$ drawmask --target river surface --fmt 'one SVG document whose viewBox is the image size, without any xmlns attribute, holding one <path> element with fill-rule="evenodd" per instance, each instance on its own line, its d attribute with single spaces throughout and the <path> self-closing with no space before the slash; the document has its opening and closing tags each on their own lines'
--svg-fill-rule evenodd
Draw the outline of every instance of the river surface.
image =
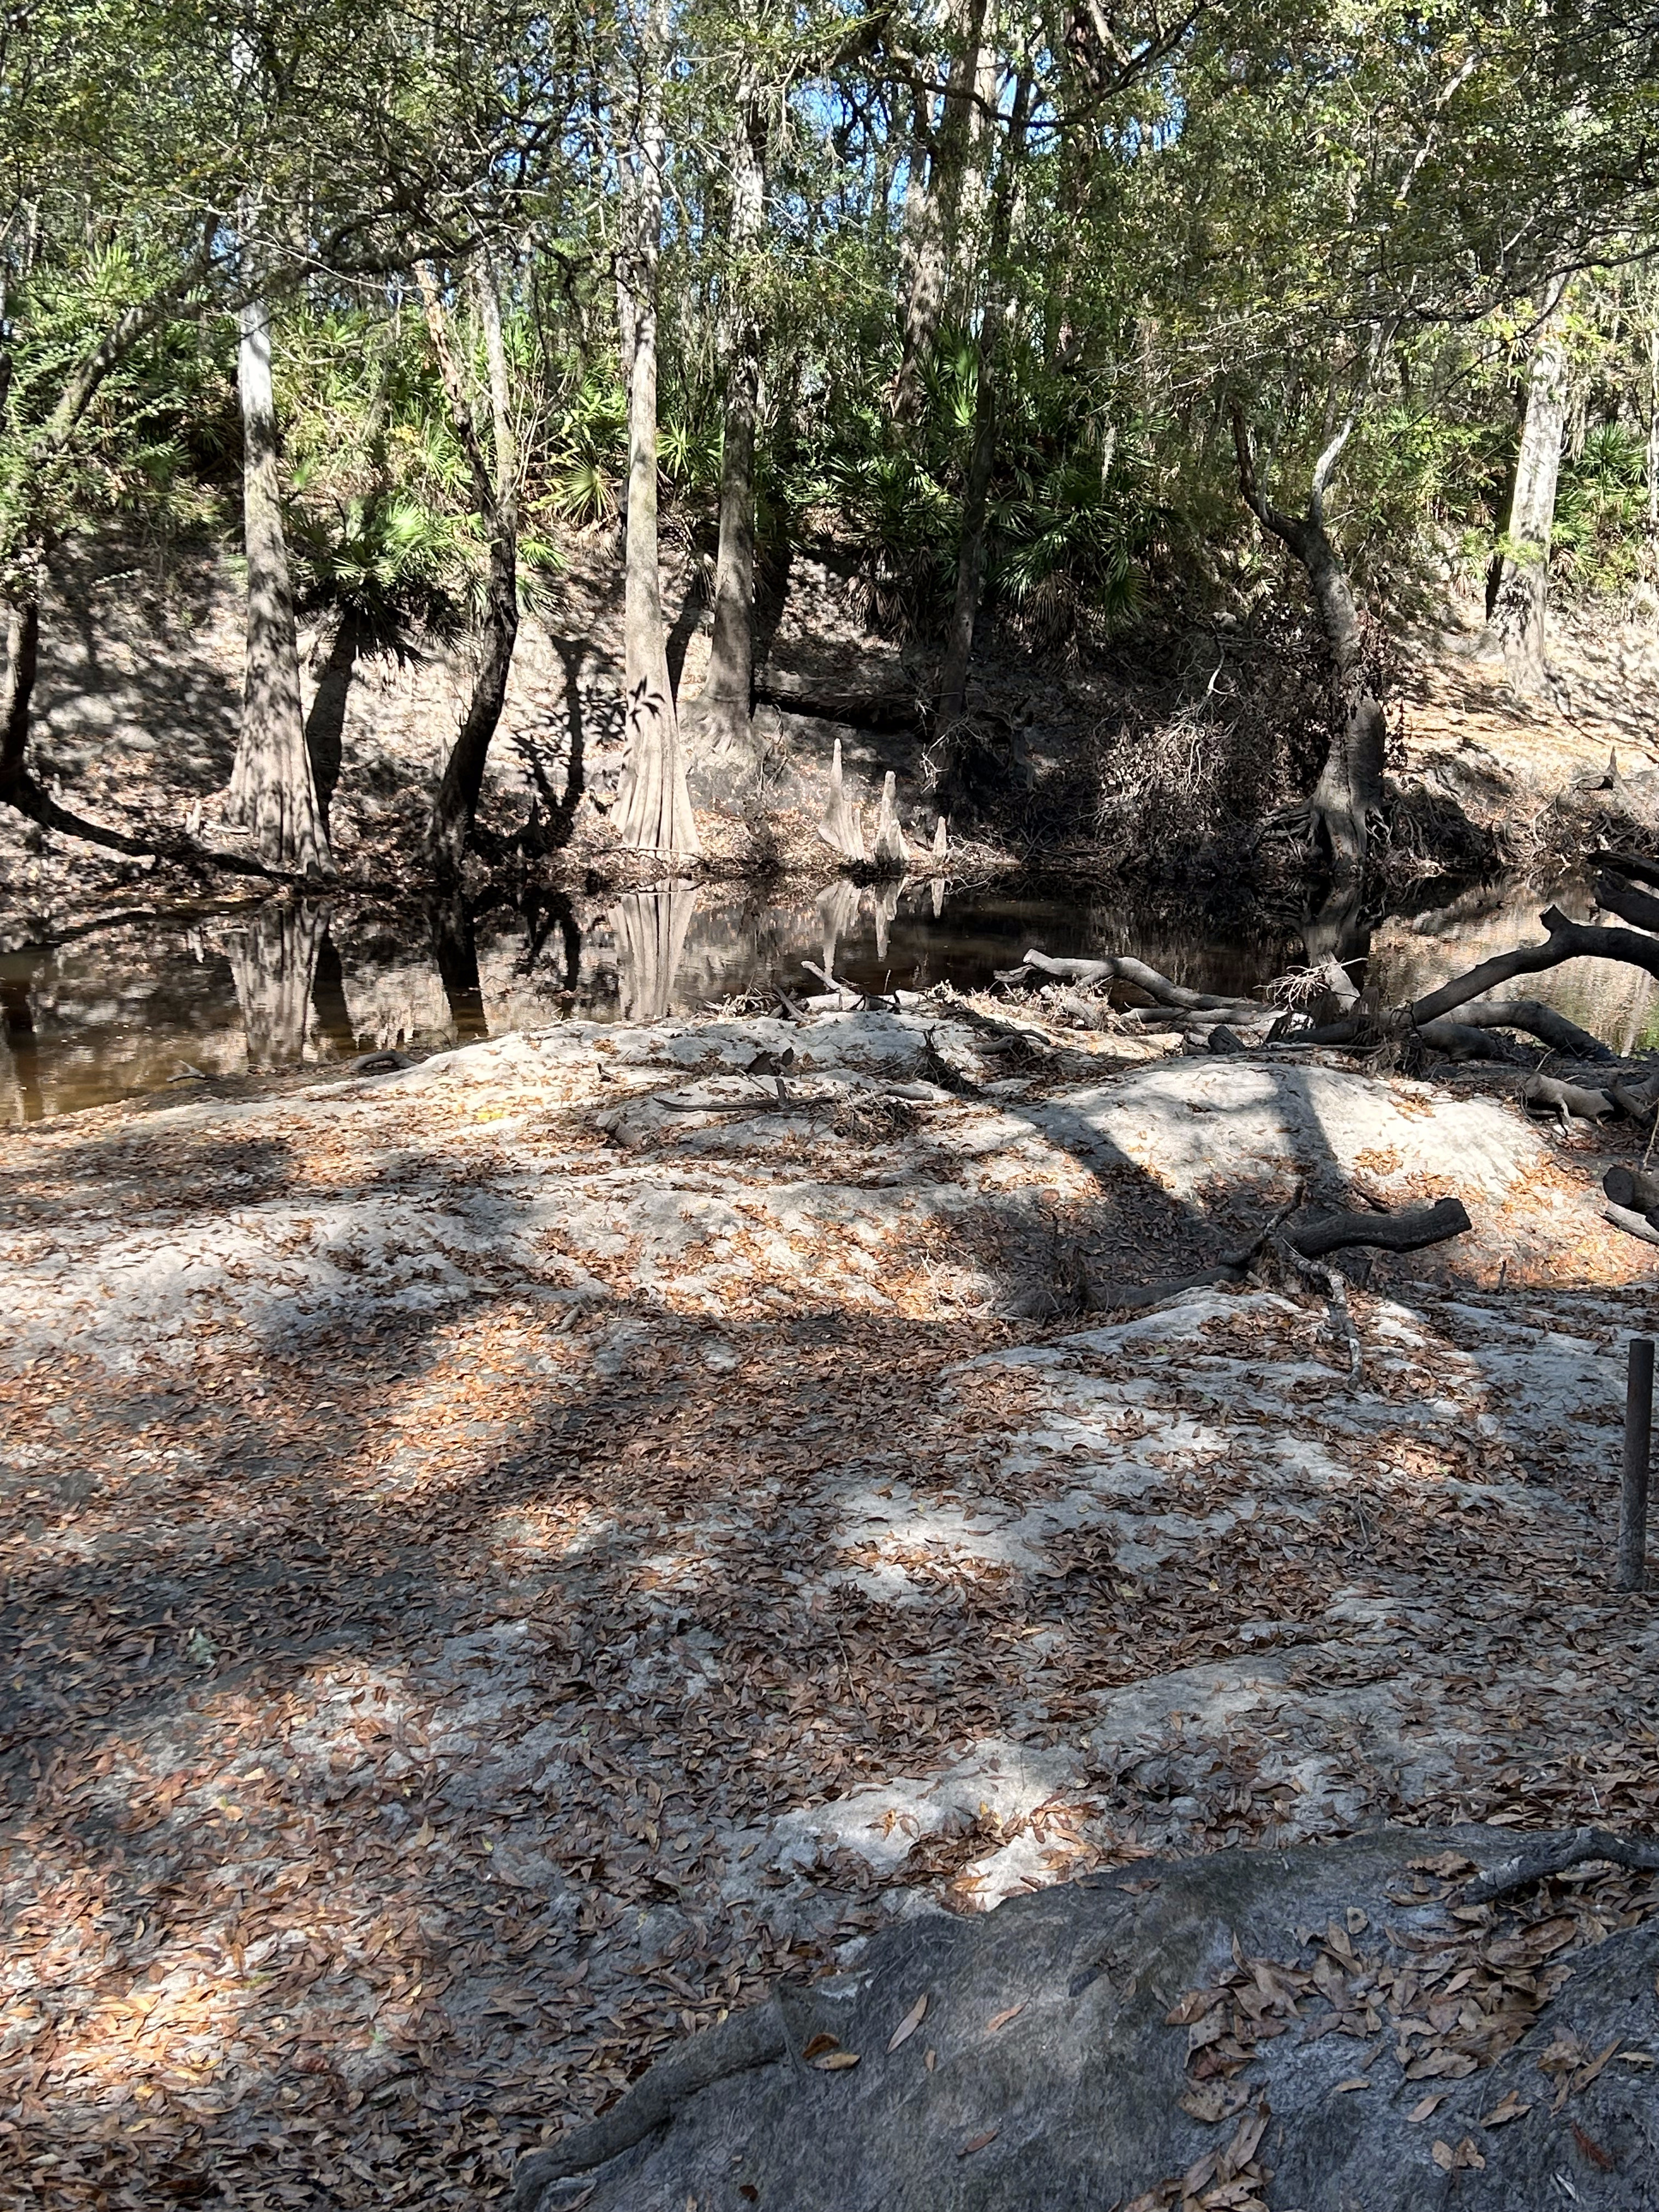
<svg viewBox="0 0 1659 2212">
<path fill-rule="evenodd" d="M 59 942 L 0 953 L 0 1118 L 19 1122 L 158 1091 L 190 1069 L 215 1077 L 306 1064 L 323 1068 L 373 1048 L 437 1048 L 562 1019 L 641 1020 L 699 1010 L 778 982 L 796 993 L 822 988 L 803 963 L 812 961 L 863 987 L 982 986 L 1032 945 L 1055 955 L 1131 952 L 1188 986 L 1241 995 L 1260 988 L 1306 957 L 1297 933 L 1251 938 L 1145 920 L 1121 896 L 957 890 L 925 881 L 861 890 L 842 883 L 817 896 L 735 893 L 726 886 L 568 901 L 555 894 L 533 908 L 379 914 L 313 902 L 191 916 L 134 912 Z M 1484 887 L 1435 912 L 1382 921 L 1369 935 L 1369 971 L 1391 1002 L 1418 995 L 1495 952 L 1539 938 L 1538 909 L 1553 896 L 1577 918 L 1590 912 L 1585 895 L 1512 885 Z M 1641 970 L 1581 961 L 1510 988 L 1546 1000 L 1625 1052 L 1659 1042 L 1659 987 Z"/>
</svg>

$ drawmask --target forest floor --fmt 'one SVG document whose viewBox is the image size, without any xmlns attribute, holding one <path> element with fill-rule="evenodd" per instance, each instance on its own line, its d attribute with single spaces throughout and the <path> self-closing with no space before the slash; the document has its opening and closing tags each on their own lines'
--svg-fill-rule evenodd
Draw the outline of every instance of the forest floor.
<svg viewBox="0 0 1659 2212">
<path fill-rule="evenodd" d="M 1018 1891 L 1155 1853 L 1334 1837 L 1385 1820 L 1651 1823 L 1659 1805 L 1659 1598 L 1609 1592 L 1624 1337 L 1650 1312 L 1653 1255 L 1601 1220 L 1595 1185 L 1613 1139 L 1527 1124 L 1500 1073 L 1442 1088 L 1322 1060 L 1157 1058 L 1146 1044 L 1083 1031 L 1014 1042 L 972 1005 L 945 995 L 923 1014 L 718 1019 L 504 1036 L 373 1079 L 177 1091 L 15 1132 L 0 1171 L 8 1296 L 0 1336 L 6 1627 L 0 1881 L 0 2206 L 477 2207 L 504 2197 L 514 2156 L 608 2101 L 665 2045 L 791 1975 L 842 1962 L 895 1914 L 979 1911 Z M 1079 1276 L 1143 1280 L 1210 1260 L 1303 1183 L 1319 1200 L 1463 1198 L 1474 1232 L 1357 1283 L 1358 1381 L 1317 1298 L 1267 1277 L 1109 1323 L 1074 1310 Z M 786 1095 L 751 1063 L 793 1048 Z"/>
</svg>

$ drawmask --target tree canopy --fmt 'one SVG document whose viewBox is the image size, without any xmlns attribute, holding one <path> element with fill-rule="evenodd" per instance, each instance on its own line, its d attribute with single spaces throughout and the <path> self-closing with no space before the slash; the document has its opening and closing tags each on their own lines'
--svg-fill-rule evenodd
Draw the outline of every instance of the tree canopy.
<svg viewBox="0 0 1659 2212">
<path fill-rule="evenodd" d="M 1654 307 L 1656 20 L 1626 0 L 906 0 L 843 9 L 817 0 L 616 0 L 597 11 L 480 0 L 441 9 L 405 0 L 58 0 L 0 11 L 0 592 L 22 604 L 53 544 L 120 514 L 190 527 L 232 527 L 236 325 L 255 238 L 270 313 L 289 528 L 303 591 L 383 630 L 483 605 L 489 537 L 453 377 L 483 401 L 490 377 L 479 265 L 493 272 L 509 395 L 520 596 L 552 575 L 569 532 L 611 530 L 626 508 L 643 131 L 660 133 L 661 220 L 653 234 L 657 471 L 665 514 L 714 560 L 725 448 L 743 439 L 755 561 L 806 538 L 832 538 L 851 564 L 869 617 L 942 650 L 987 611 L 1018 641 L 1073 652 L 1163 592 L 1200 592 L 1259 557 L 1238 477 L 1241 422 L 1264 495 L 1301 510 L 1316 458 L 1347 429 L 1327 506 L 1333 546 L 1362 586 L 1394 589 L 1431 550 L 1480 567 L 1501 549 L 1532 346 L 1564 279 L 1571 372 L 1556 565 L 1577 583 L 1626 579 L 1646 563 L 1659 497 L 1659 312 Z M 454 331 L 448 386 L 422 283 Z"/>
</svg>

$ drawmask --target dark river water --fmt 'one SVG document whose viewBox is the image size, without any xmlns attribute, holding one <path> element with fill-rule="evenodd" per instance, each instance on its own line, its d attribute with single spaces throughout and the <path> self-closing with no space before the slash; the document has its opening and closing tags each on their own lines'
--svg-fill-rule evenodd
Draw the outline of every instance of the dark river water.
<svg viewBox="0 0 1659 2212">
<path fill-rule="evenodd" d="M 383 1046 L 432 1048 L 564 1019 L 637 1020 L 697 1010 L 779 981 L 793 992 L 820 988 L 802 964 L 813 960 L 854 983 L 879 987 L 980 986 L 1033 945 L 1054 955 L 1130 951 L 1187 985 L 1243 995 L 1305 958 L 1298 933 L 1248 938 L 1145 919 L 1119 896 L 962 890 L 924 881 L 860 890 L 848 884 L 779 900 L 719 886 L 569 902 L 555 895 L 527 910 L 374 912 L 314 902 L 193 915 L 133 913 L 63 941 L 0 953 L 0 1119 L 24 1121 L 164 1088 L 187 1066 L 214 1076 L 342 1060 Z M 1582 895 L 1512 885 L 1483 888 L 1436 912 L 1385 921 L 1368 934 L 1370 970 L 1392 1000 L 1416 994 L 1498 951 L 1540 935 L 1535 915 L 1547 896 L 1585 914 Z M 1659 1042 L 1656 984 L 1638 970 L 1579 962 L 1526 986 L 1624 1050 Z"/>
</svg>

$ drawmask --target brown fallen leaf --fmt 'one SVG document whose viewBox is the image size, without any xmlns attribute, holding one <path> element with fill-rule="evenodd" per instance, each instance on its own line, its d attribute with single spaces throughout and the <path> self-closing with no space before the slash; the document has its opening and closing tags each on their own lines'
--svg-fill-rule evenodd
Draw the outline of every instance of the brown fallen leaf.
<svg viewBox="0 0 1659 2212">
<path fill-rule="evenodd" d="M 816 2058 L 822 2054 L 839 2048 L 838 2038 L 826 2032 L 819 2032 L 812 2036 L 804 2047 L 802 2056 L 809 2061 Z"/>
<path fill-rule="evenodd" d="M 1021 2001 L 993 2016 L 988 2023 L 986 2033 L 996 2033 L 1025 2010 L 1025 2001 Z"/>
<path fill-rule="evenodd" d="M 1474 1862 L 1463 1855 L 1452 1850 L 1448 1850 L 1434 1857 L 1419 1857 L 1407 1862 L 1409 1869 L 1437 1875 L 1441 1879 L 1451 1879 L 1474 1870 Z"/>
<path fill-rule="evenodd" d="M 1431 2156 L 1435 2166 L 1443 2172 L 1468 2169 L 1483 2170 L 1486 2161 L 1467 2135 L 1455 2148 L 1443 2140 L 1437 2140 L 1432 2148 Z"/>
<path fill-rule="evenodd" d="M 925 2070 L 930 2074 L 935 2070 L 937 2063 L 937 2051 L 930 2047 L 925 2054 L 924 2062 Z"/>
<path fill-rule="evenodd" d="M 1365 2089 L 1372 2086 L 1369 2079 L 1363 2075 L 1354 2075 L 1343 2080 L 1334 2085 L 1332 2094 Z"/>
<path fill-rule="evenodd" d="M 1480 2124 L 1489 2129 L 1502 2125 L 1524 2116 L 1532 2109 L 1530 2103 L 1521 2102 L 1516 2091 L 1510 2090 L 1492 2112 L 1482 2117 Z"/>
<path fill-rule="evenodd" d="M 1616 2038 L 1588 2064 L 1579 2069 L 1571 2080 L 1571 2087 L 1574 2094 L 1583 2089 L 1595 2079 L 1616 2052 L 1620 2039 Z"/>
<path fill-rule="evenodd" d="M 1193 2118 L 1206 2124 L 1216 2124 L 1230 2115 L 1230 2111 L 1237 2109 L 1237 2104 L 1230 2106 L 1226 2085 L 1219 2080 L 1212 2080 L 1184 2092 L 1177 2100 L 1179 2106 Z"/>
<path fill-rule="evenodd" d="M 1000 2134 L 1000 2126 L 994 2125 L 971 2137 L 959 2148 L 957 2155 L 960 2158 L 968 2156 L 987 2147 Z"/>
<path fill-rule="evenodd" d="M 1407 2124 L 1417 2124 L 1430 2118 L 1443 2101 L 1447 2093 L 1443 2092 L 1425 2096 L 1413 2106 L 1407 2116 Z"/>
<path fill-rule="evenodd" d="M 1225 1991 L 1218 1988 L 1188 1991 L 1165 2015 L 1165 2024 L 1189 2026 L 1217 2008 L 1224 2000 Z"/>
<path fill-rule="evenodd" d="M 1611 2172 L 1614 2170 L 1615 2160 L 1575 2122 L 1571 2131 L 1582 2153 L 1603 2171 Z"/>
<path fill-rule="evenodd" d="M 1238 2128 L 1223 2155 L 1234 2174 L 1237 2174 L 1254 2157 L 1257 2148 L 1268 2125 L 1271 2115 L 1264 2105 L 1255 2112 L 1240 2120 Z"/>
<path fill-rule="evenodd" d="M 1410 2063 L 1404 2069 L 1406 2078 L 1412 2080 L 1438 2077 L 1451 2079 L 1462 2078 L 1476 2069 L 1476 2060 L 1468 2055 L 1450 2051 L 1443 2047 L 1431 2050 Z"/>
<path fill-rule="evenodd" d="M 908 2040 L 920 2025 L 927 2011 L 928 2002 L 927 1993 L 924 1992 L 906 2014 L 893 2033 L 886 2047 L 887 2052 L 891 2054 Z"/>
<path fill-rule="evenodd" d="M 812 2062 L 817 2070 L 830 2071 L 844 2070 L 856 2066 L 860 2062 L 860 2054 L 843 2050 L 835 2050 Z"/>
<path fill-rule="evenodd" d="M 1369 1927 L 1369 1917 L 1364 1909 L 1358 1906 L 1351 1906 L 1346 1909 L 1345 1917 L 1348 1934 L 1352 1936 L 1364 1933 Z"/>
</svg>

